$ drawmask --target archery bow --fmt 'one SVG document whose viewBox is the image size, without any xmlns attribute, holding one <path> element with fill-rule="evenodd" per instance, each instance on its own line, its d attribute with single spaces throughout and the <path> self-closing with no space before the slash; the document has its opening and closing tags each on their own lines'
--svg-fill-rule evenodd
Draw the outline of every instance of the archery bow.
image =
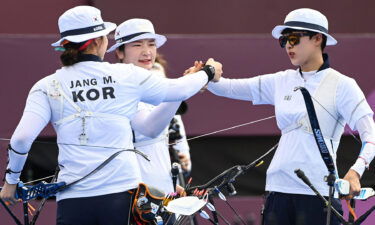
<svg viewBox="0 0 375 225">
<path fill-rule="evenodd" d="M 57 193 L 64 190 L 96 173 L 104 167 L 116 157 L 123 152 L 134 152 L 142 156 L 149 161 L 146 155 L 134 149 L 124 149 L 114 153 L 110 156 L 103 162 L 89 173 L 81 178 L 68 184 L 65 182 L 50 182 L 52 183 L 41 182 L 35 185 L 26 185 L 21 182 L 17 184 L 16 195 L 16 199 L 22 199 L 23 202 L 26 203 L 30 200 L 40 197 L 47 199 L 53 196 Z M 18 225 L 20 222 L 14 215 L 4 202 L 0 199 L 3 205 L 14 220 Z M 25 225 L 29 223 L 27 216 L 27 208 L 24 207 Z M 32 220 L 32 224 L 35 224 L 36 221 L 35 216 Z M 40 209 L 38 214 L 39 216 Z"/>
<path fill-rule="evenodd" d="M 325 202 L 327 206 L 327 220 L 326 224 L 329 225 L 331 220 L 330 216 L 332 209 L 337 219 L 338 217 L 342 223 L 347 224 L 359 224 L 364 221 L 371 212 L 375 210 L 375 206 L 371 208 L 358 219 L 353 223 L 347 222 L 335 212 L 335 210 L 332 206 L 331 202 L 333 197 L 333 187 L 335 179 L 335 170 L 334 163 L 331 156 L 325 143 L 324 138 L 320 129 L 319 124 L 313 102 L 312 101 L 313 98 L 305 87 L 297 87 L 294 91 L 300 90 L 303 96 L 309 119 L 315 140 L 324 162 L 326 164 L 329 174 L 327 178 L 327 182 L 330 188 L 329 195 L 329 200 Z M 315 99 L 314 99 L 320 106 L 342 126 L 345 126 L 336 118 L 321 104 Z M 354 135 L 350 132 L 355 139 L 359 141 Z M 313 189 L 311 185 L 307 185 Z M 318 195 L 321 199 L 325 199 Z M 317 194 L 319 192 L 313 191 Z"/>
</svg>

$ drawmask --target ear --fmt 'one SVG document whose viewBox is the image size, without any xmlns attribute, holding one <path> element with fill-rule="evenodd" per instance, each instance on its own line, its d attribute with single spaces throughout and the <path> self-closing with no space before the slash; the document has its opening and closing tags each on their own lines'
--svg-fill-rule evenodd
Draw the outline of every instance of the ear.
<svg viewBox="0 0 375 225">
<path fill-rule="evenodd" d="M 125 52 L 124 51 L 120 51 L 118 48 L 115 50 L 116 54 L 115 54 L 117 59 L 121 62 L 123 62 L 123 61 L 125 57 Z"/>
<path fill-rule="evenodd" d="M 103 41 L 103 37 L 97 37 L 99 38 L 95 38 L 93 42 L 95 45 L 99 46 Z"/>
<path fill-rule="evenodd" d="M 323 37 L 321 33 L 319 33 L 314 36 L 314 41 L 315 45 L 320 47 L 322 43 L 323 39 Z"/>
</svg>

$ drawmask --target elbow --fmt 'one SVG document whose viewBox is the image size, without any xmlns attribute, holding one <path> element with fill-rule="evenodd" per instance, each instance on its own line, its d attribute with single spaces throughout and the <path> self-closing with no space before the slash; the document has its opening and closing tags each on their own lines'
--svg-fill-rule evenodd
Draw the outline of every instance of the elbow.
<svg viewBox="0 0 375 225">
<path fill-rule="evenodd" d="M 184 93 L 181 93 L 180 100 L 180 101 L 184 101 L 190 98 L 194 94 L 192 90 L 188 90 Z"/>
<path fill-rule="evenodd" d="M 144 127 L 143 129 L 138 130 L 136 130 L 140 133 L 145 136 L 149 138 L 157 138 L 160 134 L 163 131 L 157 130 L 152 129 L 152 127 L 147 127 L 149 128 Z"/>
<path fill-rule="evenodd" d="M 13 137 L 10 142 L 13 149 L 18 152 L 23 154 L 28 152 L 32 144 L 32 141 L 26 136 L 16 136 L 18 137 Z"/>
<path fill-rule="evenodd" d="M 149 131 L 147 135 L 144 135 L 150 138 L 156 138 L 160 135 L 161 131 L 150 131 L 150 133 Z"/>
</svg>

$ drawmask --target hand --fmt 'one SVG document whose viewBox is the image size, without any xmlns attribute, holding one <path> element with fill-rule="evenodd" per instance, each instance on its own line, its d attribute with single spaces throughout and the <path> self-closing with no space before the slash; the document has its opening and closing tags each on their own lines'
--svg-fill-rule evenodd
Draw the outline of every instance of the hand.
<svg viewBox="0 0 375 225">
<path fill-rule="evenodd" d="M 360 175 L 355 171 L 351 169 L 347 172 L 347 173 L 343 179 L 348 181 L 350 185 L 350 191 L 348 197 L 347 195 L 347 199 L 350 199 L 354 197 L 354 196 L 358 196 L 360 192 L 361 188 L 360 179 Z"/>
<path fill-rule="evenodd" d="M 185 197 L 186 195 L 185 189 L 181 186 L 177 184 L 176 186 L 176 190 L 177 194 L 178 194 L 182 197 Z"/>
<path fill-rule="evenodd" d="M 191 169 L 192 164 L 191 163 L 190 154 L 188 153 L 180 153 L 182 152 L 178 153 L 179 159 L 181 166 L 184 171 L 189 172 Z"/>
<path fill-rule="evenodd" d="M 222 65 L 221 63 L 216 61 L 212 58 L 210 58 L 210 60 L 209 58 L 205 64 L 206 65 L 210 65 L 214 67 L 215 69 L 215 75 L 213 79 L 210 81 L 214 82 L 218 82 L 220 78 L 221 77 L 223 72 L 222 69 Z"/>
<path fill-rule="evenodd" d="M 17 198 L 16 200 L 15 196 L 17 186 L 17 184 L 9 184 L 5 181 L 4 185 L 0 193 L 0 198 L 6 203 L 11 204 L 9 205 L 13 205 L 17 202 Z"/>
<path fill-rule="evenodd" d="M 185 71 L 183 75 L 185 75 L 195 73 L 201 70 L 204 65 L 202 61 L 195 61 L 194 64 L 195 65 L 186 70 Z"/>
</svg>

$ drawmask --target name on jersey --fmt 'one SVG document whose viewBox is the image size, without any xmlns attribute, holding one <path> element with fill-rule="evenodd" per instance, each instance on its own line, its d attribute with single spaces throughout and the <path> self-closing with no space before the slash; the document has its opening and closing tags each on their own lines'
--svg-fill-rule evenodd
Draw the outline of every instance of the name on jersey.
<svg viewBox="0 0 375 225">
<path fill-rule="evenodd" d="M 79 90 L 72 91 L 73 101 L 76 102 L 80 101 L 82 102 L 88 100 L 94 101 L 100 98 L 105 99 L 115 99 L 114 88 L 109 86 L 108 87 L 94 88 L 94 87 L 90 89 L 77 89 Z M 70 88 L 75 88 L 93 86 L 97 86 L 98 82 L 97 79 L 93 78 L 92 79 L 76 80 L 71 81 L 70 86 Z M 112 78 L 111 76 L 107 76 L 102 79 L 103 84 L 109 84 L 116 83 Z"/>
</svg>

